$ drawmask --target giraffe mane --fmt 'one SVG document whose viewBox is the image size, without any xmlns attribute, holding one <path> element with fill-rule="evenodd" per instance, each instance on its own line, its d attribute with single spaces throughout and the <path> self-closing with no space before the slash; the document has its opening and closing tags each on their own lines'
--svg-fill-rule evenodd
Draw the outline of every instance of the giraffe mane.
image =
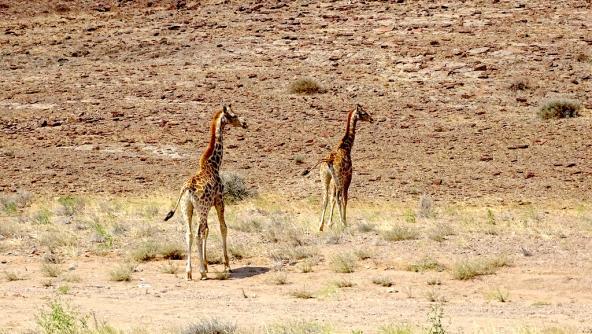
<svg viewBox="0 0 592 334">
<path fill-rule="evenodd" d="M 200 159 L 200 166 L 203 166 L 208 159 L 209 159 L 213 152 L 215 147 L 216 139 L 216 132 L 217 122 L 223 113 L 223 110 L 219 110 L 221 111 L 216 112 L 212 118 L 210 126 L 210 141 L 208 146 L 202 155 Z"/>
</svg>

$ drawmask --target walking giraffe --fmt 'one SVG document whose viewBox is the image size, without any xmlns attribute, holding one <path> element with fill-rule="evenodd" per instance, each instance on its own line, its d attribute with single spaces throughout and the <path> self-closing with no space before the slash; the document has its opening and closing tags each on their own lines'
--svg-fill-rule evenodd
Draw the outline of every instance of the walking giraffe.
<svg viewBox="0 0 592 334">
<path fill-rule="evenodd" d="M 178 201 L 174 209 L 168 213 L 164 220 L 169 220 L 180 205 L 185 225 L 185 238 L 187 250 L 186 279 L 191 281 L 192 275 L 191 253 L 194 234 L 192 220 L 194 208 L 199 216 L 199 223 L 197 237 L 197 244 L 200 263 L 201 280 L 207 279 L 206 241 L 208 236 L 207 216 L 213 205 L 217 212 L 221 232 L 224 261 L 224 272 L 230 272 L 227 250 L 227 228 L 224 217 L 223 186 L 219 173 L 223 155 L 223 131 L 226 124 L 248 128 L 244 119 L 234 114 L 230 105 L 226 106 L 214 114 L 210 127 L 210 141 L 208 147 L 201 156 L 199 170 L 182 186 Z"/>
<path fill-rule="evenodd" d="M 338 202 L 338 208 L 340 216 L 340 220 L 343 225 L 347 227 L 346 216 L 346 211 L 348 195 L 348 190 L 351 182 L 352 174 L 352 168 L 351 151 L 354 142 L 356 126 L 358 120 L 363 121 L 374 122 L 371 116 L 361 105 L 357 104 L 354 110 L 350 111 L 348 115 L 345 134 L 336 148 L 325 158 L 319 161 L 321 181 L 323 188 L 322 209 L 321 213 L 319 230 L 323 231 L 325 219 L 325 214 L 328 203 L 329 195 L 331 198 L 331 206 L 328 225 L 332 227 L 332 219 L 335 203 Z M 309 173 L 310 169 L 303 172 L 303 176 Z"/>
</svg>

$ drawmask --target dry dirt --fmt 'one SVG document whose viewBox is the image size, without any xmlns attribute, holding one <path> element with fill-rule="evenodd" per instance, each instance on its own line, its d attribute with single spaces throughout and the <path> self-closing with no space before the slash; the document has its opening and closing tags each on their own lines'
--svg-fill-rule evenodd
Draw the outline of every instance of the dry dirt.
<svg viewBox="0 0 592 334">
<path fill-rule="evenodd" d="M 442 243 L 433 243 L 424 234 L 420 240 L 387 244 L 357 232 L 340 244 L 328 246 L 328 253 L 370 245 L 385 253 L 350 275 L 355 287 L 309 300 L 294 299 L 288 293 L 301 285 L 320 292 L 334 277 L 324 261 L 314 273 L 304 274 L 290 266 L 289 286 L 268 285 L 271 263 L 264 255 L 232 262 L 237 271 L 229 281 L 188 282 L 159 272 L 160 262 L 144 264 L 132 283 L 109 283 L 105 267 L 121 260 L 122 253 L 71 255 L 82 282 L 75 285 L 69 297 L 86 312 L 94 311 L 121 329 L 145 326 L 153 330 L 181 326 L 203 316 L 216 315 L 248 327 L 294 318 L 331 322 L 338 330 L 361 329 L 371 333 L 383 324 L 401 322 L 424 323 L 431 304 L 425 297 L 431 275 L 411 273 L 390 266 L 393 258 L 401 261 L 437 253 L 448 266 L 459 256 L 509 253 L 516 263 L 494 275 L 467 282 L 454 280 L 444 271 L 439 292 L 447 296 L 445 311 L 453 331 L 511 332 L 523 325 L 572 327 L 577 332 L 590 331 L 589 316 L 592 312 L 590 210 L 588 203 L 592 184 L 592 33 L 590 1 L 319 1 L 191 1 L 181 10 L 172 9 L 174 4 L 156 1 L 119 2 L 35 1 L 25 7 L 20 1 L 0 0 L 0 192 L 10 193 L 20 189 L 43 195 L 71 194 L 147 196 L 163 192 L 172 196 L 197 166 L 197 158 L 207 143 L 208 122 L 215 109 L 226 102 L 249 121 L 249 130 L 230 129 L 225 136 L 224 170 L 239 172 L 252 190 L 291 199 L 308 199 L 320 190 L 315 171 L 305 178 L 299 175 L 336 144 L 345 128 L 345 113 L 360 102 L 378 122 L 359 125 L 353 154 L 354 170 L 351 196 L 361 207 L 371 202 L 405 203 L 414 209 L 420 194 L 430 194 L 438 204 L 465 203 L 503 208 L 517 204 L 542 212 L 546 219 L 566 228 L 559 233 L 500 233 L 493 235 L 484 230 L 462 233 Z M 39 270 L 44 249 L 37 249 L 38 235 L 0 239 L 0 269 L 29 271 L 27 281 L 0 282 L 1 327 L 21 330 L 32 326 L 34 313 L 56 289 L 43 287 Z M 539 104 L 556 96 L 578 99 L 584 107 L 580 118 L 545 121 L 535 117 Z M 306 97 L 289 93 L 288 86 L 299 78 L 315 78 L 327 92 Z M 512 303 L 491 303 L 482 294 L 501 285 L 511 291 Z M 396 283 L 392 290 L 372 285 L 369 281 L 386 270 Z M 4 214 L 0 223 L 29 223 L 30 218 Z M 370 218 L 352 210 L 353 222 L 361 223 Z M 521 246 L 536 250 L 531 258 L 522 255 Z M 556 209 L 580 211 L 571 217 Z M 139 288 L 140 277 L 150 284 L 150 288 Z M 403 210 L 393 220 L 402 221 Z M 302 208 L 287 211 L 295 216 Z"/>
</svg>

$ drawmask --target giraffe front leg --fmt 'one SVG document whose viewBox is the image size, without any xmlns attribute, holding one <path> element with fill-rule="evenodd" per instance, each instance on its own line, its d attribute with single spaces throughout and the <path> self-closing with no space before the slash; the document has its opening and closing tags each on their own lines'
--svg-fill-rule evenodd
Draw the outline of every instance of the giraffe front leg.
<svg viewBox="0 0 592 334">
<path fill-rule="evenodd" d="M 346 211 L 347 207 L 347 200 L 345 196 L 342 196 L 341 200 L 342 206 L 342 211 L 341 209 L 342 215 L 342 222 L 344 227 L 347 227 Z"/>
<path fill-rule="evenodd" d="M 200 217 L 200 221 L 197 238 L 198 240 L 198 250 L 200 262 L 200 269 L 201 279 L 203 280 L 207 279 L 206 271 L 207 261 L 205 257 L 205 237 L 207 237 L 207 211 L 206 214 Z"/>
<path fill-rule="evenodd" d="M 343 194 L 338 192 L 336 202 L 338 201 L 338 208 L 340 219 L 341 224 L 345 227 L 345 223 L 344 219 L 345 219 L 343 208 Z"/>
<path fill-rule="evenodd" d="M 224 272 L 230 272 L 229 259 L 227 251 L 227 227 L 225 223 L 224 212 L 224 204 L 221 199 L 217 205 L 216 204 L 216 209 L 218 217 L 222 239 L 222 245 L 224 261 Z"/>
</svg>

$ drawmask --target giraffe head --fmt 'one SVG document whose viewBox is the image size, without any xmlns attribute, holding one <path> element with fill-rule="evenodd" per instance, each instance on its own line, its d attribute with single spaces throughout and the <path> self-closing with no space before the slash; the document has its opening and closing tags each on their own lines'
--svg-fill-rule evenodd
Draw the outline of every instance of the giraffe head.
<svg viewBox="0 0 592 334">
<path fill-rule="evenodd" d="M 241 117 L 236 115 L 232 110 L 232 108 L 231 104 L 227 105 L 223 105 L 223 113 L 222 120 L 223 124 L 229 124 L 236 127 L 241 127 L 246 129 L 247 128 L 247 124 L 245 120 Z"/>
<path fill-rule="evenodd" d="M 356 108 L 354 112 L 354 117 L 361 121 L 366 121 L 371 123 L 375 122 L 374 121 L 372 117 L 360 104 L 356 104 Z"/>
</svg>

